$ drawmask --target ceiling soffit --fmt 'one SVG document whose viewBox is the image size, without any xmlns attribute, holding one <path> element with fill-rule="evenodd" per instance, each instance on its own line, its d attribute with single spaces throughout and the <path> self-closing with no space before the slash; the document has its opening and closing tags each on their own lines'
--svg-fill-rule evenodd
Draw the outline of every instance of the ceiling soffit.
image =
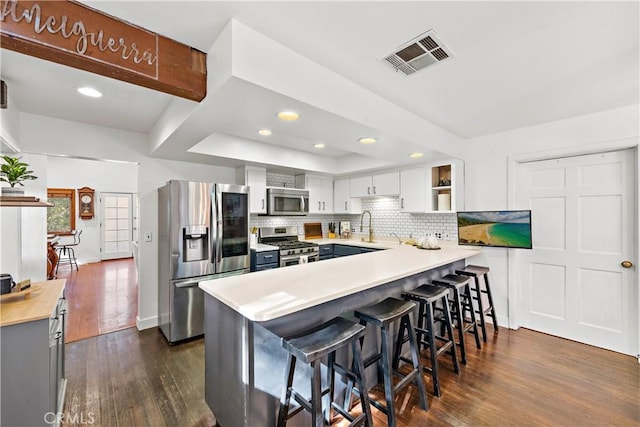
<svg viewBox="0 0 640 427">
<path fill-rule="evenodd" d="M 253 141 L 270 143 L 257 135 L 257 129 L 263 126 L 280 128 L 271 137 L 272 143 L 295 152 L 290 156 L 278 156 L 279 166 L 299 168 L 299 164 L 282 164 L 284 158 L 300 163 L 301 155 L 312 160 L 328 156 L 314 153 L 310 148 L 314 142 L 320 141 L 337 152 L 332 162 L 309 161 L 319 167 L 316 172 L 331 173 L 346 173 L 346 162 L 335 162 L 342 156 L 362 156 L 362 162 L 356 162 L 363 168 L 407 163 L 409 152 L 425 151 L 426 157 L 460 157 L 462 153 L 462 140 L 449 132 L 407 111 L 257 32 L 236 20 L 231 20 L 208 52 L 208 96 L 196 107 L 174 108 L 181 111 L 181 119 L 165 114 L 152 133 L 153 156 L 174 158 L 183 151 L 200 152 L 206 147 L 206 154 L 225 157 L 230 155 L 220 134 L 234 136 L 233 144 L 237 151 L 242 151 L 241 140 L 247 140 L 245 150 L 250 152 Z M 278 110 L 292 107 L 305 112 L 297 123 L 287 124 L 288 128 L 272 119 Z M 376 136 L 380 143 L 367 147 L 356 142 L 361 136 Z M 216 137 L 197 148 L 193 146 L 215 133 Z M 276 159 L 266 157 L 263 162 L 268 164 Z M 371 158 L 371 165 L 367 165 L 366 158 Z"/>
</svg>

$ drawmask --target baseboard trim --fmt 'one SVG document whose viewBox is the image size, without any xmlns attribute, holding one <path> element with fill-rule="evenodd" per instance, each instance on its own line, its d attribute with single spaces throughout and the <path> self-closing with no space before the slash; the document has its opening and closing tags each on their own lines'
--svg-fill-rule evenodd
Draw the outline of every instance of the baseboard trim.
<svg viewBox="0 0 640 427">
<path fill-rule="evenodd" d="M 498 325 L 500 327 L 510 328 L 509 327 L 509 320 L 507 316 L 501 315 L 497 315 Z"/>
<path fill-rule="evenodd" d="M 143 319 L 137 316 L 136 319 L 136 326 L 139 331 L 152 328 L 158 326 L 158 317 L 154 316 Z"/>
</svg>

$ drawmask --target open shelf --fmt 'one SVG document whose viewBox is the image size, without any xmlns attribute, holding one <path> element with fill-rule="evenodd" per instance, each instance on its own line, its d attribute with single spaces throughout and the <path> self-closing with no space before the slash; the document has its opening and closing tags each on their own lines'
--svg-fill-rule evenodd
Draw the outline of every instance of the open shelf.
<svg viewBox="0 0 640 427">
<path fill-rule="evenodd" d="M 0 207 L 50 207 L 54 205 L 47 202 L 42 201 L 38 198 L 31 196 L 0 196 Z"/>
</svg>

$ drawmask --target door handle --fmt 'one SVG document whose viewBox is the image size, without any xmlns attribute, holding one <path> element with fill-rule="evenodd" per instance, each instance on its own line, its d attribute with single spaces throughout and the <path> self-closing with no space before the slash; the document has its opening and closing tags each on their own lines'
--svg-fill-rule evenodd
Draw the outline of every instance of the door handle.
<svg viewBox="0 0 640 427">
<path fill-rule="evenodd" d="M 367 194 L 371 195 L 369 194 L 371 194 L 370 187 L 367 187 Z"/>
<path fill-rule="evenodd" d="M 376 187 L 374 184 L 373 189 L 373 194 L 376 194 Z"/>
<path fill-rule="evenodd" d="M 323 200 L 322 205 L 322 209 L 323 211 L 327 209 L 325 207 L 325 203 Z"/>
<path fill-rule="evenodd" d="M 401 198 L 401 208 L 404 208 L 404 198 Z"/>
<path fill-rule="evenodd" d="M 345 201 L 345 211 L 349 210 L 348 209 L 347 203 L 349 202 Z"/>
<path fill-rule="evenodd" d="M 322 202 L 318 201 L 318 209 L 320 212 L 321 208 L 321 203 Z"/>
<path fill-rule="evenodd" d="M 261 199 L 261 209 L 263 210 L 265 207 L 265 200 L 263 199 Z"/>
<path fill-rule="evenodd" d="M 627 260 L 621 262 L 621 266 L 624 268 L 629 268 L 633 267 L 633 263 L 631 261 Z"/>
</svg>

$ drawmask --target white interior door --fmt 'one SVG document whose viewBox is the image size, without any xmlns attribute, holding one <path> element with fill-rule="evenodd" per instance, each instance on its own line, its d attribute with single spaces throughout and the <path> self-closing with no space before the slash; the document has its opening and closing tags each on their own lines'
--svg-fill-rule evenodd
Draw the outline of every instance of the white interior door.
<svg viewBox="0 0 640 427">
<path fill-rule="evenodd" d="M 517 276 L 521 286 L 518 314 L 521 326 L 627 354 L 635 354 L 637 350 L 638 324 L 637 315 L 637 280 L 634 267 L 625 269 L 621 264 L 625 259 L 636 264 L 634 239 L 635 233 L 635 212 L 633 150 L 618 151 L 519 164 L 517 190 L 518 206 L 528 206 L 532 211 L 533 251 L 519 251 L 516 255 Z"/>
<path fill-rule="evenodd" d="M 133 231 L 132 222 L 133 218 L 132 199 L 132 194 L 122 193 L 101 193 L 102 219 L 101 230 L 101 260 L 131 257 L 132 253 L 130 242 L 133 240 Z"/>
</svg>

